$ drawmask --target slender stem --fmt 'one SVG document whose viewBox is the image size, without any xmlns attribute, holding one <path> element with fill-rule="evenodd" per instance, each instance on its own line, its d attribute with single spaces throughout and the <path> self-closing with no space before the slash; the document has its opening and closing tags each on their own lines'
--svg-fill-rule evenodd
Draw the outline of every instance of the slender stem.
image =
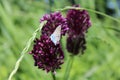
<svg viewBox="0 0 120 80">
<path fill-rule="evenodd" d="M 64 76 L 64 80 L 68 80 L 69 78 L 70 73 L 72 66 L 74 58 L 73 54 L 72 57 L 71 55 L 67 64 L 66 70 Z"/>
<path fill-rule="evenodd" d="M 39 27 L 39 28 L 36 29 L 32 36 L 28 41 L 25 47 L 21 53 L 21 55 L 17 61 L 14 68 L 10 74 L 8 78 L 8 80 L 11 80 L 13 76 L 17 71 L 22 60 L 25 54 L 28 50 L 32 42 L 35 38 L 37 34 L 38 31 L 42 29 L 43 25 L 47 22 L 45 21 L 46 22 L 42 22 Z"/>
<path fill-rule="evenodd" d="M 113 20 L 119 23 L 120 23 L 120 20 L 116 18 L 110 16 L 101 12 L 95 10 L 84 8 L 76 7 L 72 7 L 68 6 L 62 9 L 56 9 L 56 11 L 63 11 L 71 9 L 82 10 L 87 10 L 94 13 L 99 14 Z"/>
<path fill-rule="evenodd" d="M 56 80 L 55 74 L 52 72 L 52 74 L 53 80 Z"/>
</svg>

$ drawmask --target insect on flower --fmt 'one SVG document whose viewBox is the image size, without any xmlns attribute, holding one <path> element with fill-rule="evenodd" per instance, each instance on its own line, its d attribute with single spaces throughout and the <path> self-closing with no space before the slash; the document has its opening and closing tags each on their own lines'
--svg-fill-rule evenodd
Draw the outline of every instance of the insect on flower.
<svg viewBox="0 0 120 80">
<path fill-rule="evenodd" d="M 52 42 L 56 45 L 59 43 L 61 36 L 61 25 L 59 25 L 55 30 L 53 33 L 54 34 L 51 34 L 50 38 Z"/>
</svg>

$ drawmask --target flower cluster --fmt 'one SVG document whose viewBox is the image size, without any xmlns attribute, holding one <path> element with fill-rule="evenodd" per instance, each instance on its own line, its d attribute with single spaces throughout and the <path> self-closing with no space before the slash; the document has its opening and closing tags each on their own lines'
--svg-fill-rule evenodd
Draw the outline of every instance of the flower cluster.
<svg viewBox="0 0 120 80">
<path fill-rule="evenodd" d="M 65 35 L 66 31 L 68 30 L 66 18 L 63 17 L 60 12 L 53 12 L 55 13 L 47 14 L 40 19 L 40 22 L 47 21 L 47 23 L 43 26 L 42 31 L 42 36 L 41 34 L 40 39 L 36 39 L 34 42 L 33 50 L 29 53 L 32 54 L 35 61 L 35 66 L 39 66 L 37 67 L 44 70 L 46 70 L 46 72 L 50 72 L 49 71 L 55 72 L 56 69 L 60 69 L 61 68 L 60 65 L 63 64 L 64 54 L 61 47 L 60 43 L 56 44 L 58 45 L 54 44 L 54 43 L 51 39 L 50 37 L 58 26 L 60 25 L 61 27 L 61 33 L 59 34 L 64 35 Z"/>
<path fill-rule="evenodd" d="M 60 45 L 61 44 L 55 45 L 54 44 L 48 36 L 46 36 L 42 35 L 40 39 L 36 39 L 35 42 L 33 49 L 33 50 L 29 53 L 32 54 L 35 61 L 35 66 L 38 66 L 38 68 L 45 70 L 48 72 L 50 71 L 54 72 L 56 69 L 60 69 L 60 65 L 63 64 L 64 55 Z"/>
<path fill-rule="evenodd" d="M 68 11 L 67 14 L 67 21 L 69 29 L 68 33 L 67 44 L 67 50 L 73 54 L 75 54 L 75 55 L 79 53 L 79 50 L 82 54 L 86 48 L 85 43 L 86 45 L 85 36 L 85 31 L 86 33 L 88 29 L 91 25 L 90 18 L 87 11 L 85 10 L 78 10 L 72 9 Z M 72 48 L 70 47 L 73 46 Z M 78 7 L 77 5 L 76 7 Z"/>
<path fill-rule="evenodd" d="M 61 64 L 65 63 L 64 62 L 64 54 L 62 50 L 62 48 L 60 42 L 56 45 L 53 40 L 58 40 L 53 38 L 58 38 L 56 37 L 57 35 L 58 34 L 54 34 L 52 39 L 51 40 L 51 36 L 54 32 L 58 26 L 61 26 L 61 32 L 59 31 L 61 35 L 61 36 L 66 34 L 66 33 L 68 34 L 67 41 L 67 46 L 66 46 L 68 51 L 75 55 L 79 53 L 79 52 L 83 53 L 86 48 L 85 43 L 86 45 L 85 34 L 90 26 L 91 26 L 90 18 L 87 11 L 85 10 L 79 10 L 71 9 L 69 10 L 68 10 L 66 18 L 63 17 L 60 12 L 56 12 L 49 14 L 44 15 L 40 20 L 40 22 L 47 21 L 47 23 L 43 26 L 41 35 L 39 39 L 37 38 L 34 42 L 33 50 L 30 53 L 33 57 L 35 61 L 35 66 L 39 66 L 37 67 L 44 70 L 46 70 L 46 72 L 55 72 L 56 69 L 60 69 Z"/>
<path fill-rule="evenodd" d="M 85 49 L 86 49 L 85 43 L 86 44 L 85 36 L 78 36 L 74 37 L 70 36 L 67 38 L 67 50 L 73 54 L 75 55 L 79 53 L 79 51 L 83 54 Z M 72 47 L 71 48 L 71 46 L 72 46 Z"/>
<path fill-rule="evenodd" d="M 65 35 L 65 34 L 68 29 L 67 22 L 66 18 L 63 17 L 60 12 L 53 12 L 55 13 L 47 14 L 44 16 L 42 16 L 44 17 L 40 19 L 40 22 L 45 21 L 46 19 L 47 23 L 43 26 L 42 30 L 42 34 L 50 36 L 59 25 L 61 25 L 61 35 Z"/>
<path fill-rule="evenodd" d="M 68 11 L 67 16 L 68 27 L 70 28 L 69 31 L 69 33 L 68 34 L 72 36 L 71 34 L 78 35 L 83 35 L 91 25 L 90 18 L 87 11 L 85 10 L 80 10 L 82 11 L 78 10 L 76 10 L 72 9 Z"/>
</svg>

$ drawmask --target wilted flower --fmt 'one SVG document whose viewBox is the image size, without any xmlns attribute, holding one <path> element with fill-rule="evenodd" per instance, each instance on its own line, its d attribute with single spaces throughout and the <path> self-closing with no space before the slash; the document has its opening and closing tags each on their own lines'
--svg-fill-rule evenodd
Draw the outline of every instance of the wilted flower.
<svg viewBox="0 0 120 80">
<path fill-rule="evenodd" d="M 43 26 L 42 30 L 42 34 L 45 35 L 50 36 L 59 25 L 61 25 L 61 35 L 65 35 L 66 31 L 68 30 L 66 18 L 63 17 L 60 12 L 53 12 L 55 13 L 47 14 L 44 16 L 42 16 L 44 17 L 40 19 L 40 22 L 45 21 L 46 19 L 47 23 Z"/>
<path fill-rule="evenodd" d="M 63 64 L 64 55 L 62 50 L 60 44 L 55 45 L 48 36 L 43 35 L 39 38 L 41 39 L 37 39 L 33 42 L 35 43 L 33 49 L 30 53 L 31 54 L 32 54 L 35 61 L 35 66 L 38 66 L 38 68 L 45 70 L 48 72 L 50 71 L 54 72 L 56 69 L 60 69 L 61 68 L 60 65 Z"/>
<path fill-rule="evenodd" d="M 91 25 L 90 18 L 87 11 L 85 10 L 78 10 L 72 9 L 68 11 L 67 14 L 67 21 L 69 29 L 68 33 L 67 46 L 67 50 L 72 53 L 74 54 L 78 54 L 79 52 L 79 51 L 83 53 L 86 48 L 85 43 L 86 45 L 85 36 L 85 31 L 86 33 L 88 29 Z"/>
<path fill-rule="evenodd" d="M 79 51 L 83 53 L 86 48 L 85 44 L 86 44 L 85 36 L 78 36 L 72 37 L 74 36 L 69 36 L 67 39 L 67 50 L 75 55 L 79 53 Z"/>
</svg>

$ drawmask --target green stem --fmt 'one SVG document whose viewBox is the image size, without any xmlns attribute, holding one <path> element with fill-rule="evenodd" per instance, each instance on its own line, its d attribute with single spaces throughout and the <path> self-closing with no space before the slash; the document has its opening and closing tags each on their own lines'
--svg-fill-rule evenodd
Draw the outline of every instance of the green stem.
<svg viewBox="0 0 120 80">
<path fill-rule="evenodd" d="M 52 72 L 52 74 L 53 80 L 56 80 L 55 74 Z"/>
<path fill-rule="evenodd" d="M 77 7 L 72 7 L 68 6 L 62 9 L 58 9 L 55 11 L 63 11 L 71 9 L 82 10 L 86 10 L 94 13 L 99 14 L 113 20 L 119 23 L 120 23 L 120 20 L 110 16 L 98 11 L 90 9 Z"/>
<path fill-rule="evenodd" d="M 70 72 L 73 64 L 74 56 L 73 54 L 72 57 L 71 55 L 67 64 L 66 70 L 64 76 L 64 80 L 68 80 L 69 78 Z"/>
<path fill-rule="evenodd" d="M 38 31 L 42 29 L 43 25 L 47 22 L 45 21 L 41 23 L 39 27 L 39 28 L 36 29 L 32 36 L 28 41 L 24 49 L 22 50 L 21 55 L 17 61 L 14 68 L 10 74 L 8 78 L 8 80 L 11 80 L 13 76 L 17 71 L 19 67 L 20 63 L 22 60 L 25 54 L 28 50 L 31 44 L 35 38 L 37 34 Z"/>
</svg>

